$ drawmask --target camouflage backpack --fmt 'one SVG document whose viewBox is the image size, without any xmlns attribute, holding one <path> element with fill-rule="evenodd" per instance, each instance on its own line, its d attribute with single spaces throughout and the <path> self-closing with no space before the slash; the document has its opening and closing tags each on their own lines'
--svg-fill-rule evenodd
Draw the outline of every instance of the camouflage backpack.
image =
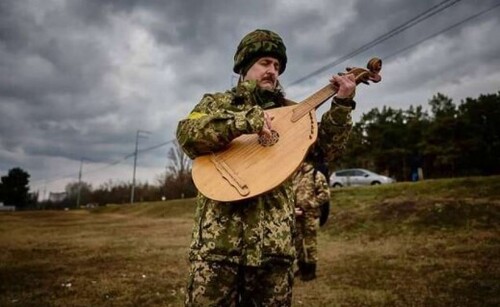
<svg viewBox="0 0 500 307">
<path fill-rule="evenodd" d="M 324 175 L 326 179 L 326 183 L 330 186 L 330 171 L 322 153 L 320 150 L 315 150 L 314 147 L 309 154 L 309 159 L 314 167 L 313 176 L 315 182 L 316 180 L 316 174 L 319 172 Z M 325 225 L 326 221 L 328 221 L 328 217 L 330 214 L 330 206 L 331 198 L 329 200 L 323 203 L 319 207 L 320 212 L 319 221 L 319 225 L 321 226 Z"/>
<path fill-rule="evenodd" d="M 331 202 L 330 198 L 329 200 L 323 203 L 319 206 L 320 214 L 319 221 L 320 219 L 320 226 L 323 226 L 327 221 L 329 216 L 330 208 L 330 200 Z M 317 172 L 318 172 L 322 173 L 325 177 L 328 183 L 329 179 L 328 168 L 326 164 L 327 163 L 314 163 L 314 167 L 313 176 L 314 180 L 316 180 L 316 176 Z"/>
</svg>

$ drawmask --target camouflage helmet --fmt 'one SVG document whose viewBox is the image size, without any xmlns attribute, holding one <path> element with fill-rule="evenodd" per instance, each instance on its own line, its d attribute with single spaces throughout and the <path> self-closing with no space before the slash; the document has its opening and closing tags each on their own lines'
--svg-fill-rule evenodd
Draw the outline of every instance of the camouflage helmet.
<svg viewBox="0 0 500 307">
<path fill-rule="evenodd" d="M 241 41 L 234 56 L 234 64 L 233 71 L 238 74 L 242 73 L 242 69 L 248 66 L 256 57 L 269 56 L 275 57 L 280 63 L 280 69 L 279 74 L 283 73 L 286 67 L 287 59 L 286 48 L 280 36 L 272 31 L 260 29 L 254 31 L 247 34 Z"/>
</svg>

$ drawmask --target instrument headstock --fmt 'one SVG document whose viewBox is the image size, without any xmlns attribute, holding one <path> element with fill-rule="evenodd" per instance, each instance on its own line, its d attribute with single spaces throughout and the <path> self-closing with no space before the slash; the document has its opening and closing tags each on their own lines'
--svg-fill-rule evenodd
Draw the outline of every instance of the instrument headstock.
<svg viewBox="0 0 500 307">
<path fill-rule="evenodd" d="M 381 81 L 381 77 L 380 73 L 382 66 L 382 60 L 378 58 L 374 57 L 368 61 L 367 68 L 347 67 L 345 73 L 339 73 L 339 75 L 343 75 L 350 74 L 354 75 L 355 77 L 356 84 L 363 83 L 369 85 L 369 81 L 376 83 Z"/>
</svg>

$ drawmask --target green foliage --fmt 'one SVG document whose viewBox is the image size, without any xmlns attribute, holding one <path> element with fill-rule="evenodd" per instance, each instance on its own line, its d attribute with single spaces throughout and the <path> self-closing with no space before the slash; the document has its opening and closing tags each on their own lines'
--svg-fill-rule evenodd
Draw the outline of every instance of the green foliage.
<svg viewBox="0 0 500 307">
<path fill-rule="evenodd" d="M 331 218 L 320 231 L 318 238 L 319 259 L 316 280 L 311 282 L 294 281 L 292 306 L 500 306 L 500 235 L 500 176 L 429 180 L 365 187 L 333 189 Z M 165 202 L 145 203 L 130 205 L 110 205 L 89 210 L 18 212 L 0 214 L 0 240 L 2 251 L 0 266 L 0 306 L 182 306 L 189 272 L 188 253 L 193 223 L 195 198 Z"/>
<path fill-rule="evenodd" d="M 26 208 L 30 205 L 32 200 L 29 194 L 29 181 L 30 175 L 25 171 L 18 167 L 9 170 L 8 175 L 1 177 L 0 193 L 1 201 L 3 201 L 5 205 L 16 206 L 16 208 L 21 209 Z"/>
<path fill-rule="evenodd" d="M 332 217 L 324 231 L 334 236 L 343 236 L 364 235 L 370 237 L 376 237 L 394 235 L 405 233 L 431 232 L 461 228 L 489 229 L 498 227 L 497 223 L 500 218 L 500 175 L 489 177 L 466 177 L 462 178 L 427 180 L 413 183 L 409 182 L 378 186 L 332 189 Z"/>
<path fill-rule="evenodd" d="M 354 127 L 345 152 L 336 165 L 337 168 L 352 167 L 362 167 L 391 176 L 399 180 L 411 180 L 411 175 L 418 167 L 423 169 L 425 178 L 436 178 L 460 176 L 489 175 L 500 173 L 500 91 L 498 94 L 482 95 L 476 99 L 468 98 L 457 106 L 445 95 L 438 93 L 429 100 L 431 116 L 420 106 L 416 107 L 411 106 L 406 110 L 398 110 L 384 106 L 381 110 L 375 108 L 364 114 Z"/>
</svg>

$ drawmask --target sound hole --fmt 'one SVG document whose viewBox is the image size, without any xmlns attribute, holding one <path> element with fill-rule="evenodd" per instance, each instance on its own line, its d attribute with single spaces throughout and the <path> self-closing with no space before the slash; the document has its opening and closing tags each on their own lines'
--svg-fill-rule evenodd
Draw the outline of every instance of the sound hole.
<svg viewBox="0 0 500 307">
<path fill-rule="evenodd" d="M 273 145 L 277 143 L 279 139 L 279 134 L 275 130 L 271 130 L 271 135 L 260 135 L 258 139 L 259 144 L 265 147 L 268 147 Z"/>
</svg>

